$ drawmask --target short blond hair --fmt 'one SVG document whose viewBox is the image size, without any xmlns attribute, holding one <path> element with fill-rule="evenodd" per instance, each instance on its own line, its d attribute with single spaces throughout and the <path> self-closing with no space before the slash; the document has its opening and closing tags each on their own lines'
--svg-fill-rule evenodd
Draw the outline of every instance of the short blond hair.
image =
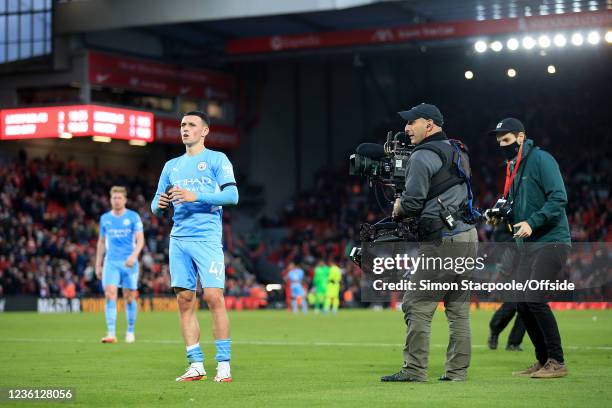
<svg viewBox="0 0 612 408">
<path fill-rule="evenodd" d="M 127 189 L 123 186 L 112 186 L 110 190 L 110 194 L 112 197 L 112 194 L 116 193 L 123 194 L 127 199 Z"/>
</svg>

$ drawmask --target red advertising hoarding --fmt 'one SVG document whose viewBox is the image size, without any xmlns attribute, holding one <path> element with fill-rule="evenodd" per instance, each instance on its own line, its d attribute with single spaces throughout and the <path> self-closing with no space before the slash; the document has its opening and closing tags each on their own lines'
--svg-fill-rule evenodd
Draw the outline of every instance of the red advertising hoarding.
<svg viewBox="0 0 612 408">
<path fill-rule="evenodd" d="M 153 142 L 153 122 L 154 118 L 152 113 L 134 110 L 93 105 L 74 105 L 68 106 L 10 109 L 0 111 L 0 139 L 7 140 L 43 138 L 56 138 L 69 135 L 73 137 L 90 136 L 107 136 L 113 139 L 138 140 L 149 142 Z"/>
<path fill-rule="evenodd" d="M 464 37 L 570 29 L 598 27 L 610 27 L 612 23 L 612 9 L 602 11 L 560 14 L 493 20 L 448 22 L 420 24 L 389 28 L 369 29 L 313 33 L 279 36 L 236 39 L 228 41 L 225 48 L 228 54 L 245 54 L 278 52 L 296 50 L 345 46 L 384 44 L 405 42 L 418 40 L 427 41 Z"/>
<path fill-rule="evenodd" d="M 205 143 L 207 147 L 222 149 L 233 149 L 239 147 L 239 134 L 238 129 L 230 126 L 213 124 L 211 128 L 211 132 L 207 135 Z M 155 138 L 156 142 L 182 144 L 182 140 L 180 134 L 180 120 L 173 118 L 165 118 L 155 117 Z"/>
<path fill-rule="evenodd" d="M 90 51 L 88 59 L 88 76 L 91 84 L 110 87 L 132 90 L 140 92 L 172 96 L 184 96 L 199 99 L 210 99 L 218 101 L 226 101 L 232 99 L 235 83 L 234 78 L 228 75 L 203 69 L 183 68 L 179 66 L 141 59 Z"/>
</svg>

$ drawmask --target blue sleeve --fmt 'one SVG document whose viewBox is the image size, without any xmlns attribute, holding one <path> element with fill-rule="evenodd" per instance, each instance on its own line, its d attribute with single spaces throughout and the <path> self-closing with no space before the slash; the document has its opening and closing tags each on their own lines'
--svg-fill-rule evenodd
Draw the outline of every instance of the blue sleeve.
<svg viewBox="0 0 612 408">
<path fill-rule="evenodd" d="M 133 215 L 133 226 L 134 224 L 133 230 L 134 228 L 134 233 L 141 232 L 143 231 L 143 224 L 141 219 L 138 213 L 134 212 Z"/>
<path fill-rule="evenodd" d="M 100 219 L 99 224 L 99 234 L 100 238 L 104 238 L 106 235 L 106 228 L 105 230 L 103 219 L 104 221 L 104 217 L 103 215 Z"/>
<path fill-rule="evenodd" d="M 167 169 L 168 169 L 168 162 L 164 166 L 164 167 L 160 176 L 156 193 L 151 203 L 151 209 L 154 214 L 160 216 L 163 212 L 157 209 L 160 195 L 165 192 L 166 188 L 170 185 L 169 173 Z"/>
<path fill-rule="evenodd" d="M 234 184 L 236 183 L 233 170 L 233 166 L 225 154 L 220 153 L 220 160 L 217 161 L 213 169 L 217 184 L 221 187 L 227 184 Z"/>
<path fill-rule="evenodd" d="M 207 204 L 212 205 L 222 206 L 231 205 L 236 205 L 239 199 L 238 190 L 234 184 L 225 188 L 221 191 L 213 193 L 208 193 L 200 192 L 196 193 L 196 201 Z"/>
</svg>

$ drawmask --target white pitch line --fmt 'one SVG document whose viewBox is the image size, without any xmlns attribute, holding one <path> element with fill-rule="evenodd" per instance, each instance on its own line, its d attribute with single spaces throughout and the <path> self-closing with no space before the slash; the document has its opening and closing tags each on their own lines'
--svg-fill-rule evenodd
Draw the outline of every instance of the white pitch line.
<svg viewBox="0 0 612 408">
<path fill-rule="evenodd" d="M 303 346 L 326 347 L 402 347 L 402 344 L 390 343 L 354 342 L 298 342 L 276 341 L 265 341 L 233 340 L 232 343 L 236 345 L 250 345 L 273 346 Z M 98 343 L 100 342 L 92 339 L 72 339 L 50 338 L 16 338 L 10 337 L 0 338 L 0 342 L 23 342 L 34 343 L 38 342 L 51 343 Z M 603 350 L 605 351 L 612 350 L 612 346 L 564 346 L 564 348 L 574 350 Z M 137 343 L 164 344 L 183 344 L 183 340 L 164 340 L 138 339 Z M 431 344 L 431 347 L 442 348 L 446 348 L 448 344 Z M 486 345 L 478 344 L 473 344 L 472 348 L 486 348 Z M 205 344 L 212 344 L 214 341 L 199 341 Z"/>
</svg>

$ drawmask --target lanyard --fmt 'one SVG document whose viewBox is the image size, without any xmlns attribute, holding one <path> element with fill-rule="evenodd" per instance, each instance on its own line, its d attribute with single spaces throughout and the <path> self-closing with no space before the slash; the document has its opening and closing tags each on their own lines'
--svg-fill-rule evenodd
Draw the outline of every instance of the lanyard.
<svg viewBox="0 0 612 408">
<path fill-rule="evenodd" d="M 504 195 L 503 193 L 504 198 L 507 198 L 512 185 L 519 168 L 521 162 L 522 156 L 522 150 L 524 143 L 520 147 L 518 152 L 516 164 L 511 174 L 510 171 L 511 161 L 508 161 L 506 168 L 506 176 L 504 190 Z"/>
</svg>

